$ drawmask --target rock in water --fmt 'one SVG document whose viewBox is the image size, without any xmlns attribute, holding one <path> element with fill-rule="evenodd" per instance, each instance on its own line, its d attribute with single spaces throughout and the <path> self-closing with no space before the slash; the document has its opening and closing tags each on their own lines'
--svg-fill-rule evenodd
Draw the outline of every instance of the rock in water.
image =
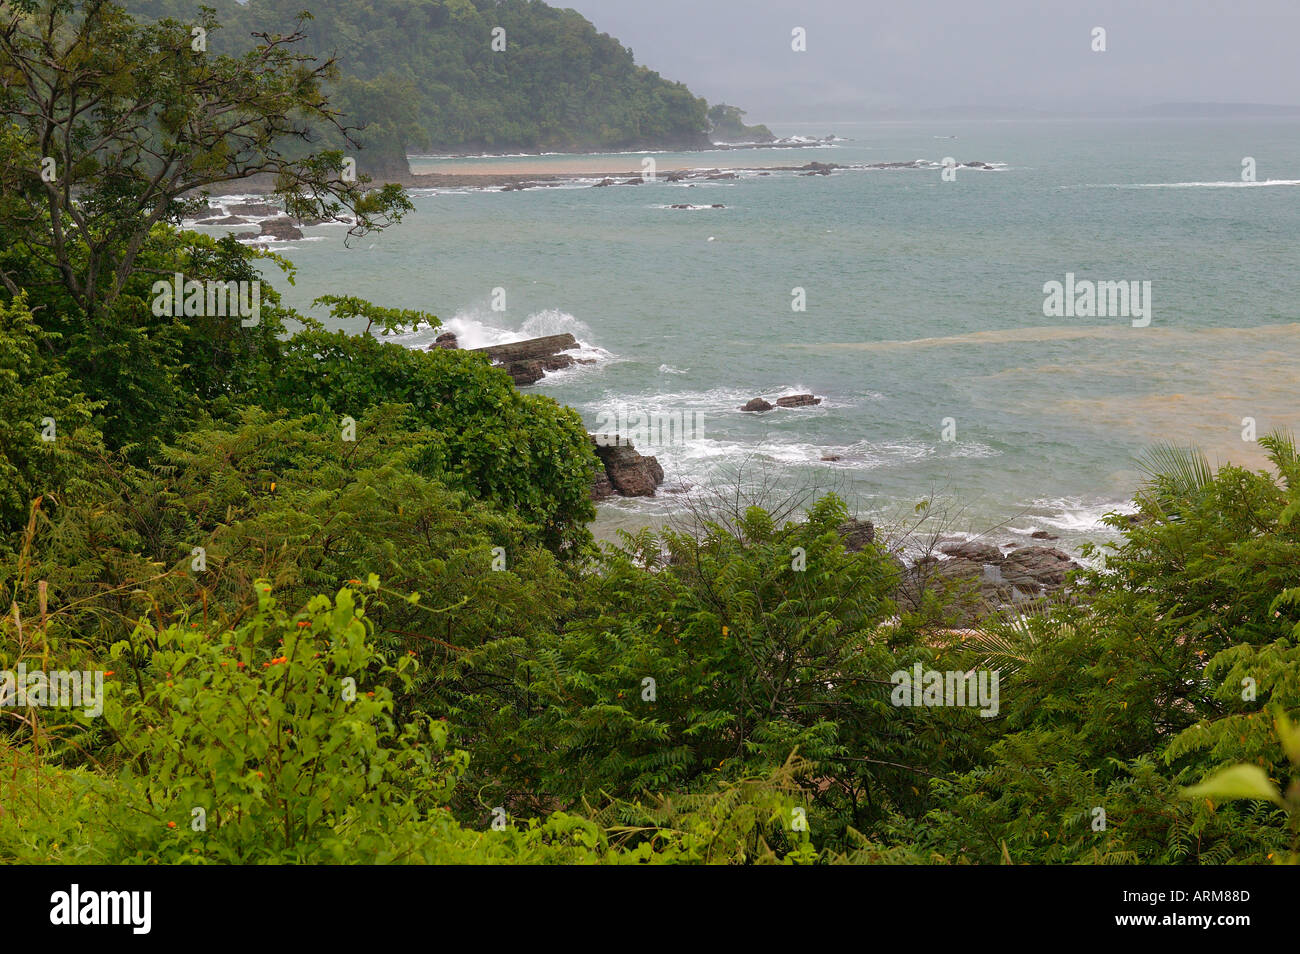
<svg viewBox="0 0 1300 954">
<path fill-rule="evenodd" d="M 778 406 L 787 408 L 809 406 L 817 405 L 821 403 L 821 399 L 809 394 L 794 395 L 779 397 L 776 402 Z"/>
<path fill-rule="evenodd" d="M 242 216 L 277 216 L 281 214 L 281 209 L 275 204 L 251 202 L 253 203 L 235 203 L 227 206 L 228 214 Z"/>
<path fill-rule="evenodd" d="M 549 371 L 554 371 L 573 366 L 575 358 L 561 352 L 577 348 L 579 344 L 572 334 L 565 333 L 469 350 L 486 353 L 492 361 L 501 365 L 510 375 L 517 387 L 536 383 Z"/>
<path fill-rule="evenodd" d="M 430 346 L 428 350 L 446 349 L 451 350 L 459 349 L 458 338 L 453 332 L 445 332 L 438 335 L 433 345 Z"/>
<path fill-rule="evenodd" d="M 593 480 L 591 495 L 593 500 L 600 500 L 605 499 L 615 494 L 615 490 L 606 471 L 602 469 L 598 471 Z"/>
<path fill-rule="evenodd" d="M 760 413 L 769 411 L 774 407 L 770 403 L 761 398 L 756 397 L 739 409 L 744 412 L 756 412 Z"/>
<path fill-rule="evenodd" d="M 294 225 L 292 219 L 285 217 L 280 217 L 263 221 L 260 230 L 261 237 L 282 240 L 298 240 L 304 237 L 302 231 Z"/>
<path fill-rule="evenodd" d="M 604 465 L 606 479 L 615 492 L 623 496 L 654 496 L 657 487 L 664 480 L 664 472 L 655 457 L 642 455 L 636 451 L 631 442 L 616 435 L 590 435 L 595 446 L 596 453 Z M 599 491 L 601 483 L 598 475 L 593 490 L 593 495 Z"/>
<path fill-rule="evenodd" d="M 975 541 L 967 541 L 965 542 L 942 544 L 939 548 L 942 553 L 951 556 L 960 557 L 984 564 L 984 563 L 997 564 L 1003 560 L 1000 548 L 992 544 Z"/>
</svg>

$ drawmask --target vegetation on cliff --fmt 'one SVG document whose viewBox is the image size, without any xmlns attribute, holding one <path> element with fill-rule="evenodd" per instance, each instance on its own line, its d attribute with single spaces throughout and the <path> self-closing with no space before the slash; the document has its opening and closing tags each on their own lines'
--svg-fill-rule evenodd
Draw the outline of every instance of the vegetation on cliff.
<svg viewBox="0 0 1300 954">
<path fill-rule="evenodd" d="M 532 0 L 365 0 L 312 6 L 304 48 L 320 56 L 337 58 L 340 72 L 332 97 L 353 123 L 364 126 L 362 166 L 377 176 L 405 171 L 405 152 L 426 149 L 461 152 L 622 150 L 640 148 L 696 148 L 708 144 L 705 100 L 634 61 L 632 52 L 576 12 Z M 224 29 L 210 38 L 215 51 L 242 52 L 259 32 L 287 32 L 304 6 L 299 0 L 210 0 Z M 142 16 L 193 22 L 198 7 L 194 0 L 130 0 L 128 8 Z"/>
</svg>

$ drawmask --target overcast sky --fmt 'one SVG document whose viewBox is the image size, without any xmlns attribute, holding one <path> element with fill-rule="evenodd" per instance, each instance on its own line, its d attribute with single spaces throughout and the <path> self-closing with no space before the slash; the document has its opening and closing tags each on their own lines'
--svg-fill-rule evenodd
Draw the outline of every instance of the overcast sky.
<svg viewBox="0 0 1300 954">
<path fill-rule="evenodd" d="M 551 0 L 555 5 L 570 6 L 633 49 L 638 60 L 713 102 L 724 101 L 749 109 L 749 121 L 851 120 L 878 108 L 922 109 L 952 106 L 1017 107 L 1074 112 L 1119 111 L 1169 101 L 1239 102 L 1300 105 L 1300 0 L 977 0 Z M 807 53 L 791 51 L 792 28 L 807 30 Z M 1092 53 L 1092 28 L 1106 28 L 1107 52 Z"/>
</svg>

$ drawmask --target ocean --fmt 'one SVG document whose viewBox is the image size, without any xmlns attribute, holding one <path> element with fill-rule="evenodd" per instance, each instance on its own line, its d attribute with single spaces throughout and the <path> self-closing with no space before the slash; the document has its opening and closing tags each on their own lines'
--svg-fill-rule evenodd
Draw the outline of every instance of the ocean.
<svg viewBox="0 0 1300 954">
<path fill-rule="evenodd" d="M 886 523 L 905 521 L 928 499 L 952 532 L 1018 543 L 1045 529 L 1067 546 L 1110 535 L 1099 519 L 1128 502 L 1141 479 L 1138 459 L 1159 441 L 1200 446 L 1213 460 L 1262 467 L 1263 454 L 1250 436 L 1300 424 L 1297 365 L 1300 354 L 1300 121 L 1076 120 L 943 121 L 772 126 L 776 134 L 844 137 L 816 147 L 654 155 L 660 177 L 645 185 L 592 188 L 592 173 L 641 170 L 643 154 L 412 159 L 413 171 L 573 173 L 574 180 L 555 188 L 414 190 L 415 212 L 399 226 L 345 248 L 340 225 L 308 229 L 306 240 L 275 245 L 299 268 L 296 287 L 278 283 L 288 302 L 303 309 L 319 294 L 346 292 L 386 305 L 430 310 L 469 347 L 568 331 L 579 339 L 585 364 L 549 375 L 531 389 L 577 409 L 589 426 L 617 411 L 678 416 L 698 425 L 668 444 L 637 449 L 657 455 L 667 476 L 658 496 L 602 503 L 596 533 L 662 522 L 683 509 L 686 494 L 762 483 L 786 492 L 835 490 L 860 516 Z M 1149 290 L 1150 317 L 1044 315 L 1045 284 L 1124 281 Z M 745 171 L 735 180 L 666 182 L 666 169 L 795 166 L 814 161 L 854 167 L 823 176 Z M 817 406 L 743 414 L 745 401 L 808 392 L 823 399 Z M 946 182 L 942 160 L 990 163 L 991 171 L 959 167 Z M 424 330 L 398 340 L 425 348 L 437 333 Z M 918 168 L 872 169 L 867 164 L 919 160 Z M 1255 181 L 1242 181 L 1246 158 L 1253 159 Z"/>
</svg>

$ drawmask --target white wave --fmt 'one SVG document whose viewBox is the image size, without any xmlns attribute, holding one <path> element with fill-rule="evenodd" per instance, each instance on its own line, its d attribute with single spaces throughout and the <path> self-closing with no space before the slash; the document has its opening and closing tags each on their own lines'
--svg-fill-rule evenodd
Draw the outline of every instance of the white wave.
<svg viewBox="0 0 1300 954">
<path fill-rule="evenodd" d="M 460 349 L 473 349 L 566 333 L 572 334 L 578 343 L 578 347 L 565 352 L 581 362 L 592 362 L 592 364 L 577 364 L 572 368 L 546 374 L 542 383 L 552 382 L 557 378 L 597 365 L 607 363 L 615 358 L 612 353 L 592 343 L 591 328 L 573 315 L 558 309 L 546 309 L 529 315 L 517 329 L 503 325 L 504 315 L 481 306 L 473 306 L 458 311 L 435 328 L 423 326 L 414 331 L 392 336 L 388 339 L 412 349 L 425 349 L 432 345 L 438 336 L 447 332 L 455 333 Z"/>
<path fill-rule="evenodd" d="M 661 364 L 659 367 L 659 373 L 664 374 L 685 374 L 689 372 L 689 369 L 684 370 L 675 368 L 666 364 Z"/>
<path fill-rule="evenodd" d="M 1294 180 L 1266 180 L 1249 182 L 1236 180 L 1193 182 L 1126 184 L 1087 185 L 1082 188 L 1150 189 L 1237 188 L 1275 187 L 1282 186 L 1300 186 L 1300 179 Z"/>
<path fill-rule="evenodd" d="M 653 413 L 665 413 L 701 411 L 713 415 L 741 420 L 763 420 L 784 419 L 778 412 L 809 416 L 822 409 L 855 406 L 823 397 L 821 405 L 788 409 L 774 407 L 772 411 L 761 413 L 741 412 L 740 408 L 756 396 L 762 396 L 774 403 L 776 395 L 788 395 L 810 393 L 809 388 L 796 386 L 772 388 L 759 391 L 734 387 L 721 387 L 704 390 L 663 391 L 655 389 L 638 392 L 622 392 L 606 391 L 603 395 L 579 405 L 581 410 L 593 413 L 624 408 Z M 660 373 L 686 373 L 661 364 Z"/>
<path fill-rule="evenodd" d="M 1031 509 L 1046 511 L 1034 515 L 1033 519 L 1047 525 L 1042 527 L 1036 526 L 1030 530 L 1047 529 L 1057 529 L 1069 533 L 1093 533 L 1110 529 L 1102 520 L 1110 512 L 1133 513 L 1136 509 L 1130 500 L 1113 501 L 1072 497 L 1063 498 L 1037 499 L 1030 504 Z"/>
<path fill-rule="evenodd" d="M 1002 456 L 1002 452 L 979 442 L 963 441 L 950 445 L 952 449 L 949 456 L 956 458 L 975 459 L 984 459 Z"/>
</svg>

